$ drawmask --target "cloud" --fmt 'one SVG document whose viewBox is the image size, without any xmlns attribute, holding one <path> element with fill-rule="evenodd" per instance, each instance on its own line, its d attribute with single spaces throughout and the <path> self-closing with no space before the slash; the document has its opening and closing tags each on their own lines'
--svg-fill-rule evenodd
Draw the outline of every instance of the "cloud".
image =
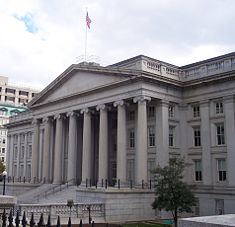
<svg viewBox="0 0 235 227">
<path fill-rule="evenodd" d="M 23 82 L 32 86 L 44 87 L 61 73 L 70 65 L 74 63 L 84 55 L 85 49 L 85 16 L 87 7 L 92 21 L 91 29 L 87 31 L 87 53 L 91 60 L 99 61 L 103 65 L 111 64 L 136 55 L 143 54 L 177 65 L 183 65 L 233 51 L 235 47 L 233 23 L 235 4 L 234 0 L 189 0 L 151 0 L 141 1 L 131 0 L 127 1 L 91 0 L 49 0 L 10 0 L 6 1 L 0 0 L 0 75 L 8 76 L 11 82 Z"/>
</svg>

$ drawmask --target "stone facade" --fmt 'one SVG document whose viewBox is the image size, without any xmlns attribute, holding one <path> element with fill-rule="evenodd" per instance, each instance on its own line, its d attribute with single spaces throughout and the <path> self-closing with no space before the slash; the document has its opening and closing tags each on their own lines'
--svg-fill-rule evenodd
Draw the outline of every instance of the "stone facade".
<svg viewBox="0 0 235 227">
<path fill-rule="evenodd" d="M 8 125 L 9 133 L 9 143 L 8 170 L 9 176 L 17 178 L 23 177 L 32 183 L 44 183 L 59 184 L 67 182 L 76 182 L 83 186 L 88 181 L 95 185 L 101 186 L 106 179 L 110 187 L 116 186 L 119 181 L 122 188 L 129 186 L 131 181 L 136 189 L 147 185 L 153 177 L 151 172 L 157 164 L 162 166 L 166 165 L 170 157 L 182 154 L 191 165 L 185 175 L 185 179 L 188 183 L 196 186 L 195 192 L 200 201 L 195 210 L 195 215 L 235 212 L 235 173 L 234 169 L 235 131 L 234 108 L 235 82 L 235 52 L 189 65 L 179 67 L 141 55 L 106 67 L 83 63 L 72 65 L 42 91 L 28 106 L 29 112 L 12 117 Z M 27 147 L 26 151 L 22 155 L 21 146 Z"/>
</svg>

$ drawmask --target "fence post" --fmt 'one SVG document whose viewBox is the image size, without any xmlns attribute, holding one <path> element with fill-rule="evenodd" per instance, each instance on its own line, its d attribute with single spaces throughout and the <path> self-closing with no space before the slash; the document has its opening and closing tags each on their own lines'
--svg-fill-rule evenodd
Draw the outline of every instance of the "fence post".
<svg viewBox="0 0 235 227">
<path fill-rule="evenodd" d="M 51 223 L 50 214 L 48 216 L 47 224 L 46 225 L 47 227 L 51 227 Z"/>
<path fill-rule="evenodd" d="M 71 216 L 70 218 L 69 216 L 68 223 L 67 227 L 71 227 L 72 226 L 71 223 Z"/>
<path fill-rule="evenodd" d="M 44 225 L 43 214 L 44 213 L 41 213 L 40 218 L 38 223 L 38 227 L 42 227 Z"/>
<path fill-rule="evenodd" d="M 120 189 L 120 179 L 118 179 L 118 189 Z"/>
<path fill-rule="evenodd" d="M 105 188 L 106 190 L 108 186 L 108 182 L 106 178 L 105 180 Z"/>
<path fill-rule="evenodd" d="M 6 219 L 7 221 L 6 212 L 4 208 L 2 216 L 2 227 L 6 227 Z"/>
<path fill-rule="evenodd" d="M 34 213 L 31 214 L 30 227 L 33 227 L 35 225 L 34 218 Z"/>
<path fill-rule="evenodd" d="M 144 180 L 142 180 L 142 189 L 144 189 Z"/>
<path fill-rule="evenodd" d="M 13 215 L 12 210 L 11 208 L 10 213 L 8 219 L 9 225 L 7 226 L 12 227 L 13 227 Z"/>
<path fill-rule="evenodd" d="M 60 217 L 59 215 L 57 219 L 57 223 L 56 227 L 60 227 Z"/>
<path fill-rule="evenodd" d="M 19 217 L 19 211 L 17 211 L 15 221 L 15 226 L 18 227 L 19 227 L 20 222 Z"/>
<path fill-rule="evenodd" d="M 26 227 L 27 223 L 26 216 L 25 217 L 25 212 L 24 210 L 22 221 L 21 222 L 23 227 Z"/>
<path fill-rule="evenodd" d="M 82 227 L 82 219 L 80 219 L 79 227 Z"/>
</svg>

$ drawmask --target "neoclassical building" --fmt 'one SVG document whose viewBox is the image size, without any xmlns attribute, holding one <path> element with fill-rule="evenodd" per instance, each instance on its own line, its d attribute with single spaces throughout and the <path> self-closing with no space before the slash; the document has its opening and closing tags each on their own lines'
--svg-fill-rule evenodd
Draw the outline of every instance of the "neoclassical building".
<svg viewBox="0 0 235 227">
<path fill-rule="evenodd" d="M 191 165 L 185 174 L 185 180 L 190 184 L 195 185 L 195 193 L 199 199 L 199 203 L 195 210 L 197 215 L 235 212 L 235 119 L 234 106 L 235 84 L 235 52 L 180 67 L 142 55 L 105 67 L 92 63 L 73 64 L 67 69 L 28 104 L 29 111 L 11 117 L 8 126 L 8 163 L 7 167 L 8 177 L 23 178 L 32 183 L 59 184 L 69 182 L 75 182 L 83 186 L 89 182 L 93 185 L 101 186 L 106 182 L 111 187 L 116 187 L 118 182 L 122 188 L 129 187 L 130 183 L 137 189 L 142 187 L 146 188 L 153 176 L 151 171 L 158 165 L 165 166 L 171 157 L 178 155 L 184 156 Z"/>
</svg>

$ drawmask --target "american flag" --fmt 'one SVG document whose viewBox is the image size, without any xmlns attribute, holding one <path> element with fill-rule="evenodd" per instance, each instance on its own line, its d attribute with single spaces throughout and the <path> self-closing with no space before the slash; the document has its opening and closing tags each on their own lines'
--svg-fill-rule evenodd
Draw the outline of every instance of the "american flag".
<svg viewBox="0 0 235 227">
<path fill-rule="evenodd" d="M 86 23 L 88 28 L 90 29 L 90 25 L 92 21 L 91 20 L 88 15 L 88 11 L 87 13 L 86 18 Z"/>
</svg>

